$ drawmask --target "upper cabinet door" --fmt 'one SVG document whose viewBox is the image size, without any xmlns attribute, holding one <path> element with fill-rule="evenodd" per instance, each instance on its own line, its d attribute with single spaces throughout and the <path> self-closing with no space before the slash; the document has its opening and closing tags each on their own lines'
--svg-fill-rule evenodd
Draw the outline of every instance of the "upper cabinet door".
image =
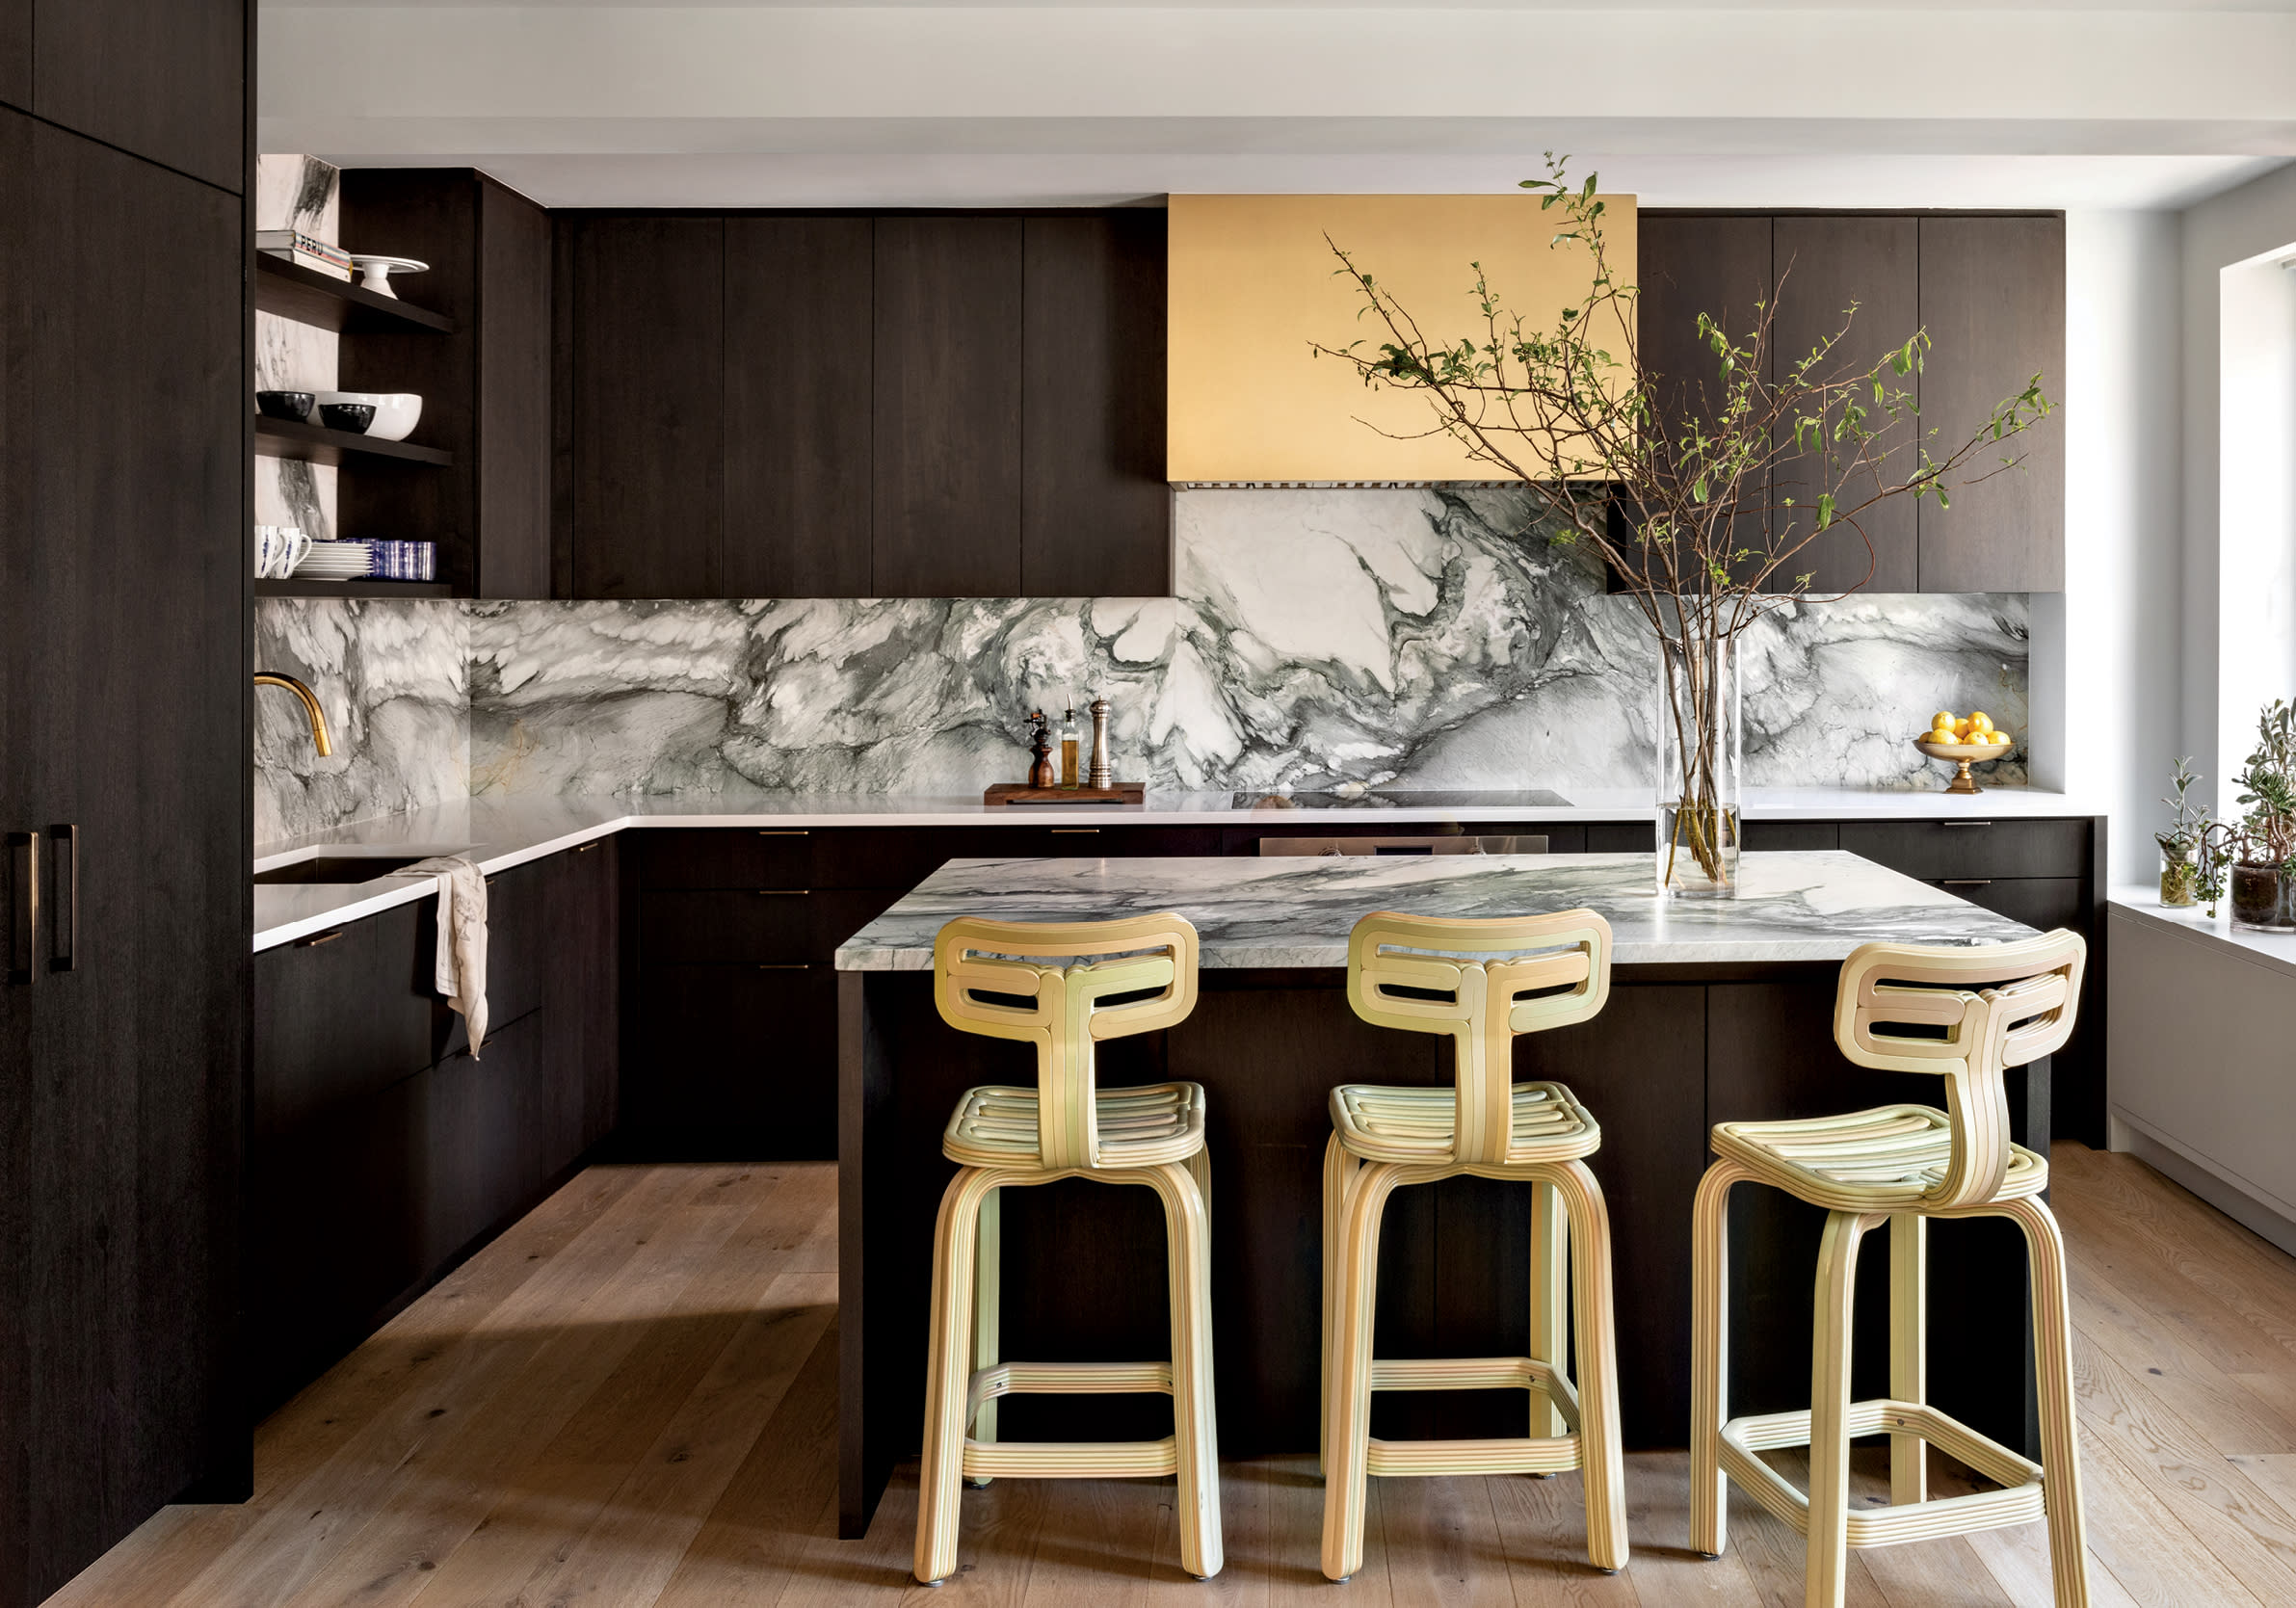
<svg viewBox="0 0 2296 1608">
<path fill-rule="evenodd" d="M 236 193 L 244 190 L 248 161 L 248 0 L 33 0 L 31 109 L 50 121 Z M 25 0 L 0 0 L 0 95 L 7 95 L 9 19 L 23 9 Z"/>
<path fill-rule="evenodd" d="M 1997 404 L 2020 392 L 2036 373 L 2053 403 L 2065 399 L 2065 278 L 2063 220 L 2058 217 L 1923 217 L 1919 224 L 1920 313 L 1934 344 L 1922 382 L 1923 428 L 1937 430 L 1933 452 L 1947 452 L 1977 431 Z M 1995 469 L 2004 456 L 2024 461 L 1979 484 L 1948 488 L 1950 508 L 1925 498 L 1919 510 L 1920 587 L 1930 593 L 2060 591 L 2064 584 L 2064 419 L 2061 411 L 2021 435 L 1981 448 L 1965 466 L 1964 478 Z"/>
<path fill-rule="evenodd" d="M 1698 318 L 1702 312 L 1720 321 L 1732 340 L 1746 341 L 1773 287 L 1773 220 L 1767 216 L 1643 213 L 1640 217 L 1637 280 L 1641 293 L 1637 341 L 1643 368 L 1658 377 L 1657 405 L 1671 439 L 1677 440 L 1694 422 L 1713 419 L 1720 409 L 1725 390 L 1718 358 L 1698 337 Z M 1740 549 L 1761 550 L 1765 522 L 1759 507 L 1767 483 L 1747 489 L 1748 508 L 1735 520 L 1732 540 Z M 1631 543 L 1626 555 L 1638 557 Z"/>
<path fill-rule="evenodd" d="M 33 81 L 33 0 L 0 0 L 0 102 L 26 110 L 31 109 Z"/>
<path fill-rule="evenodd" d="M 574 596 L 588 598 L 694 598 L 722 596 L 724 224 L 716 218 L 653 215 L 573 220 L 573 311 L 568 357 L 573 452 L 571 528 Z"/>
<path fill-rule="evenodd" d="M 874 267 L 872 222 L 869 218 L 736 215 L 726 221 L 725 591 L 736 597 L 832 597 L 868 595 L 871 589 L 871 464 Z"/>
<path fill-rule="evenodd" d="M 1021 479 L 1023 224 L 1016 217 L 902 216 L 879 218 L 875 233 L 875 355 L 872 593 L 882 596 L 1013 596 L 1021 593 Z"/>
<path fill-rule="evenodd" d="M 1906 216 L 1780 216 L 1775 220 L 1773 247 L 1779 281 L 1775 346 L 1777 374 L 1783 374 L 1830 338 L 1840 337 L 1812 377 L 1830 379 L 1865 373 L 1892 347 L 1904 345 L 1920 324 L 1919 224 Z M 1849 509 L 1875 492 L 1877 480 L 1870 472 L 1843 481 L 1842 470 L 1815 450 L 1778 466 L 1773 489 L 1781 506 L 1772 516 L 1785 542 L 1808 535 L 1809 540 L 1783 565 L 1781 587 L 1807 572 L 1812 592 L 1821 595 L 1858 587 L 1876 592 L 1906 593 L 1920 589 L 1916 507 L 1910 496 L 1897 496 L 1820 534 L 1814 525 L 1818 494 L 1836 488 L 1840 506 Z M 1921 422 L 1910 417 L 1882 443 L 1895 447 L 1880 463 L 1881 475 L 1902 481 L 1917 466 Z M 1889 382 L 1920 400 L 1920 374 Z"/>
<path fill-rule="evenodd" d="M 1172 585 L 1172 495 L 1166 480 L 1166 215 L 1162 210 L 1137 209 L 1029 218 L 1025 227 L 1021 556 L 1020 591 L 1033 596 L 1166 595 Z"/>
</svg>

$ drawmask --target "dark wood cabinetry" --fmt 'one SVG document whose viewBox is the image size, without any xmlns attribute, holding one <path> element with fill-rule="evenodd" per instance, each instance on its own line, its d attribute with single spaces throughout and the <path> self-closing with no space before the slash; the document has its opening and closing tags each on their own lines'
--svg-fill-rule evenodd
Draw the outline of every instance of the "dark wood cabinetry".
<svg viewBox="0 0 2296 1608">
<path fill-rule="evenodd" d="M 1016 217 L 886 217 L 877 221 L 873 592 L 889 596 L 1016 595 L 1021 591 L 1021 448 L 1022 367 L 1012 359 L 1021 345 L 1023 220 Z"/>
<path fill-rule="evenodd" d="M 1162 213 L 1129 210 L 1050 214 L 563 214 L 557 225 L 558 592 L 575 597 L 1137 595 L 1170 592 L 1170 495 L 1162 480 L 1164 269 Z"/>
<path fill-rule="evenodd" d="M 33 77 L 33 0 L 0 0 L 0 103 L 27 110 L 31 107 Z"/>
<path fill-rule="evenodd" d="M 723 596 L 723 516 L 724 250 L 721 220 L 680 216 L 608 216 L 576 220 L 571 232 L 572 278 L 568 346 L 558 382 L 569 387 L 571 406 L 571 571 L 573 595 L 590 599 Z"/>
<path fill-rule="evenodd" d="M 345 330 L 339 374 L 346 389 L 416 392 L 425 398 L 416 438 L 450 455 L 445 466 L 361 461 L 351 466 L 339 502 L 343 536 L 435 540 L 438 549 L 438 577 L 456 595 L 509 598 L 550 596 L 550 236 L 547 213 L 505 187 L 469 170 L 353 170 L 342 175 L 342 231 L 347 241 L 429 262 L 429 272 L 408 282 L 409 293 L 449 322 L 444 330 L 373 321 Z"/>
<path fill-rule="evenodd" d="M 38 1602 L 167 1501 L 243 1495 L 251 1446 L 237 1371 L 239 1199 L 248 978 L 246 241 L 235 145 L 224 189 L 14 111 L 0 108 L 0 830 L 24 845 L 0 857 L 10 956 L 0 988 L 0 1149 L 8 1182 L 0 1227 L 0 1608 Z M 53 3 L 40 6 L 44 82 L 77 95 L 61 107 L 112 138 L 142 140 L 136 113 L 104 105 L 145 80 L 137 63 L 116 61 L 119 34 L 151 43 L 148 67 L 172 107 L 237 95 L 239 71 L 208 77 L 198 49 L 168 60 L 169 8 L 89 5 L 90 24 Z M 117 94 L 79 59 L 99 46 Z"/>
<path fill-rule="evenodd" d="M 872 501 L 873 380 L 868 357 L 875 344 L 875 233 L 868 218 L 751 215 L 725 220 L 724 591 L 738 597 L 859 596 L 872 593 Z"/>
<path fill-rule="evenodd" d="M 434 989 L 435 905 L 416 902 L 258 954 L 249 1228 L 251 1381 L 258 1411 L 286 1399 L 484 1240 L 528 1208 L 613 1127 L 617 1112 L 620 883 L 617 843 L 605 839 L 489 878 L 489 1029 L 478 1058 L 470 1056 L 465 1025 Z"/>
<path fill-rule="evenodd" d="M 244 192 L 248 166 L 247 66 L 251 8 L 246 0 L 31 0 L 32 110 L 44 119 L 238 195 Z M 10 7 L 0 6 L 0 27 L 6 27 Z"/>
<path fill-rule="evenodd" d="M 1916 395 L 1922 410 L 1884 467 L 1903 480 L 1922 438 L 1944 450 L 1960 443 L 2040 372 L 2045 393 L 2061 401 L 2064 383 L 2064 252 L 2062 217 L 2031 214 L 1764 213 L 1647 210 L 1639 216 L 1640 347 L 1646 365 L 1666 377 L 1659 404 L 1674 428 L 1710 414 L 1716 399 L 1715 356 L 1696 340 L 1700 312 L 1721 316 L 1733 338 L 1744 339 L 1761 300 L 1776 299 L 1771 380 L 1841 328 L 1852 301 L 1859 308 L 1828 369 L 1861 373 L 1924 327 L 1935 343 L 1921 371 L 1891 382 Z M 2063 425 L 2053 419 L 1997 451 L 1981 452 L 1959 475 L 1964 483 L 2021 453 L 2024 465 L 1975 485 L 1949 485 L 1950 509 L 1902 496 L 1860 518 L 1873 548 L 1849 527 L 1818 535 L 1780 570 L 1781 590 L 1806 572 L 1819 594 L 1861 582 L 1872 592 L 2061 591 L 2063 584 Z M 1816 462 L 1808 457 L 1781 464 L 1768 493 L 1775 504 L 1792 496 L 1805 529 Z M 1763 543 L 1763 524 L 1742 515 L 1737 540 L 1748 547 Z"/>
<path fill-rule="evenodd" d="M 1981 427 L 1998 404 L 2019 393 L 2038 373 L 2045 395 L 2065 400 L 2065 301 L 2064 226 L 2062 217 L 1925 217 L 1920 220 L 1920 318 L 1936 345 L 1923 380 L 1924 422 L 1948 449 Z M 1919 515 L 1922 586 L 1932 592 L 2062 591 L 2064 586 L 2064 425 L 2061 417 L 1973 457 L 1964 475 L 1971 478 L 1994 468 L 2003 458 L 2022 458 L 2021 466 L 1952 490 L 1950 508 L 1924 499 Z"/>
</svg>

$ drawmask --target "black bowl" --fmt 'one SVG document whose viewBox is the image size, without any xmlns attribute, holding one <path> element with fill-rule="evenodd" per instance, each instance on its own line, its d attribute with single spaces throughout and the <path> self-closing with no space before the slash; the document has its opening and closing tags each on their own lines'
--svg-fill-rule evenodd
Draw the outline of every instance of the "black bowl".
<svg viewBox="0 0 2296 1608">
<path fill-rule="evenodd" d="M 319 409 L 325 427 L 353 434 L 364 434 L 369 428 L 377 411 L 373 404 L 322 404 Z"/>
<path fill-rule="evenodd" d="M 298 422 L 306 422 L 314 405 L 314 392 L 295 390 L 259 390 L 255 394 L 258 409 L 262 415 Z"/>
</svg>

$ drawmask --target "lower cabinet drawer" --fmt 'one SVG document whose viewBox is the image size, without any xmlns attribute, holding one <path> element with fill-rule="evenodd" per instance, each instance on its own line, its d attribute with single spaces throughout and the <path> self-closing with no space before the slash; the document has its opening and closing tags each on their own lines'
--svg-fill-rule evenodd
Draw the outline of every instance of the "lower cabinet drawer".
<svg viewBox="0 0 2296 1608">
<path fill-rule="evenodd" d="M 836 1152 L 836 973 L 825 964 L 777 965 L 696 964 L 648 967 L 639 978 L 636 1023 L 622 1069 L 620 1123 L 649 1154 L 732 1160 L 833 1158 Z"/>
<path fill-rule="evenodd" d="M 1940 820 L 1911 822 L 1841 822 L 1839 847 L 1919 880 L 1966 879 L 2058 879 L 2086 877 L 2091 872 L 2091 821 L 2079 818 L 2055 820 Z"/>
<path fill-rule="evenodd" d="M 2063 926 L 2085 932 L 2090 919 L 2085 880 L 2077 878 L 2021 878 L 2014 879 L 1939 879 L 1933 884 L 1990 910 L 2045 932 Z"/>
<path fill-rule="evenodd" d="M 647 890 L 641 895 L 639 960 L 642 969 L 658 965 L 793 963 L 827 961 L 837 944 L 873 919 L 901 895 L 885 889 L 774 889 L 727 890 Z"/>
</svg>

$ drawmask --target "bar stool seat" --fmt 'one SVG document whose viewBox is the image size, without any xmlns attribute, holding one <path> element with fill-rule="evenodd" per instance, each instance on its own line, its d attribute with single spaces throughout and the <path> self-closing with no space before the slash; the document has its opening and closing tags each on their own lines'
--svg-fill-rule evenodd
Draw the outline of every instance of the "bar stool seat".
<svg viewBox="0 0 2296 1608">
<path fill-rule="evenodd" d="M 1206 1093 L 1195 1083 L 1173 1083 L 1095 1092 L 1095 1106 L 1102 1166 L 1136 1167 L 1186 1162 L 1203 1151 Z M 944 1133 L 943 1153 L 961 1165 L 983 1167 L 1042 1166 L 1040 1094 L 1034 1087 L 984 1086 L 966 1090 Z"/>
<path fill-rule="evenodd" d="M 1800 1120 L 1724 1122 L 1712 1128 L 1713 1149 L 1748 1170 L 1753 1181 L 1768 1183 L 1823 1208 L 1864 1211 L 1915 1207 L 1931 1198 L 1943 1183 L 1953 1163 L 1953 1121 L 1947 1112 L 1919 1105 L 1896 1105 L 1836 1117 Z M 2034 1151 L 2012 1144 L 2002 1181 L 1993 1199 L 2018 1199 L 2039 1194 L 2047 1186 L 2047 1162 Z"/>
<path fill-rule="evenodd" d="M 1408 1163 L 1449 1161 L 1457 1151 L 1458 1099 L 1454 1089 L 1351 1085 L 1332 1091 L 1331 1110 L 1336 1140 L 1350 1154 L 1366 1161 Z M 1551 1083 L 1517 1084 L 1512 1091 L 1509 1138 L 1503 1160 L 1509 1164 L 1574 1160 L 1598 1150 L 1600 1127 L 1564 1086 Z"/>
</svg>

